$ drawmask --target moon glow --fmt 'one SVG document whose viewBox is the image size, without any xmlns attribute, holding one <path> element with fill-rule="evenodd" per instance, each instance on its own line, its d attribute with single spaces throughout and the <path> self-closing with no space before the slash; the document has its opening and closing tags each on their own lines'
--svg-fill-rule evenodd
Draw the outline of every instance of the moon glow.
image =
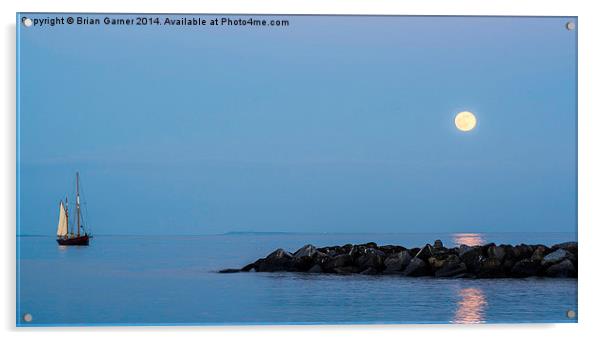
<svg viewBox="0 0 602 340">
<path fill-rule="evenodd" d="M 477 121 L 476 116 L 472 113 L 468 111 L 465 111 L 458 113 L 455 118 L 455 124 L 456 126 L 460 131 L 467 132 L 475 128 Z"/>
</svg>

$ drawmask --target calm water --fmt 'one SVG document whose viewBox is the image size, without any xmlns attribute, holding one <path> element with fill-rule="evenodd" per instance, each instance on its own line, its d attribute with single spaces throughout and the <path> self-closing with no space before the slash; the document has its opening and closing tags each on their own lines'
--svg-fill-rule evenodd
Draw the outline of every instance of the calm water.
<svg viewBox="0 0 602 340">
<path fill-rule="evenodd" d="M 447 247 L 457 243 L 474 244 L 489 242 L 504 243 L 539 243 L 548 245 L 575 239 L 575 234 L 534 234 L 502 233 L 496 234 L 276 234 L 266 235 L 248 234 L 181 237 L 177 236 L 96 236 L 89 247 L 58 247 L 53 237 L 18 237 L 19 262 L 17 308 L 18 325 L 112 324 L 223 324 L 268 323 L 431 323 L 476 322 L 575 322 L 566 318 L 566 310 L 577 310 L 577 279 L 532 279 L 484 280 L 354 276 L 345 276 L 293 273 L 254 273 L 216 274 L 215 270 L 247 264 L 279 247 L 294 251 L 308 242 L 318 246 L 375 241 L 379 244 L 400 244 L 406 246 L 420 246 L 438 236 Z M 23 313 L 31 313 L 33 322 L 26 324 L 20 320 Z"/>
</svg>

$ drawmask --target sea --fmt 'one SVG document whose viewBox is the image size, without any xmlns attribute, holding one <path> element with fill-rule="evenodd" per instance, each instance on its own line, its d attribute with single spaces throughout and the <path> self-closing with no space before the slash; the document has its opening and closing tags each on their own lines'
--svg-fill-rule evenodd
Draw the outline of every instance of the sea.
<svg viewBox="0 0 602 340">
<path fill-rule="evenodd" d="M 556 323 L 577 322 L 577 279 L 526 278 L 522 279 L 459 279 L 413 278 L 397 276 L 378 276 L 295 273 L 245 273 L 219 274 L 218 269 L 239 268 L 281 247 L 292 252 L 306 244 L 322 246 L 375 242 L 380 245 L 393 244 L 409 247 L 419 247 L 440 238 L 448 248 L 460 244 L 543 244 L 547 245 L 576 240 L 575 233 L 468 233 L 434 234 L 427 233 L 365 234 L 241 233 L 214 235 L 186 236 L 95 236 L 88 247 L 70 247 L 58 246 L 53 236 L 17 236 L 17 326 L 60 326 L 187 325 L 297 324 L 532 323 L 551 322 Z"/>
</svg>

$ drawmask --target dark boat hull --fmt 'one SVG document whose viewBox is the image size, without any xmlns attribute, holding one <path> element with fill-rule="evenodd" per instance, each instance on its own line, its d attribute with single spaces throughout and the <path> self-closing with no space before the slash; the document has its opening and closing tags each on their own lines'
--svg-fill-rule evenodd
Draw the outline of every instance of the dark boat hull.
<svg viewBox="0 0 602 340">
<path fill-rule="evenodd" d="M 89 236 L 87 235 L 83 235 L 83 236 L 68 238 L 61 238 L 57 239 L 57 243 L 60 245 L 67 246 L 88 246 L 89 244 Z"/>
</svg>

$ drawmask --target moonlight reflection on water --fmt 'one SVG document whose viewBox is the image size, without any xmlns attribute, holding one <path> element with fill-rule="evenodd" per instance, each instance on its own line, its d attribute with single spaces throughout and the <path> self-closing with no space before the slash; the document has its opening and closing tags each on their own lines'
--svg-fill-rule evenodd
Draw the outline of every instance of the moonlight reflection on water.
<svg viewBox="0 0 602 340">
<path fill-rule="evenodd" d="M 485 312 L 484 310 L 487 305 L 486 297 L 482 289 L 476 288 L 463 288 L 458 293 L 461 299 L 458 303 L 456 312 L 453 321 L 455 323 L 481 323 L 485 321 Z"/>
<path fill-rule="evenodd" d="M 452 235 L 455 246 L 465 245 L 470 246 L 482 245 L 486 243 L 487 242 L 483 234 L 477 233 L 458 233 Z"/>
</svg>

